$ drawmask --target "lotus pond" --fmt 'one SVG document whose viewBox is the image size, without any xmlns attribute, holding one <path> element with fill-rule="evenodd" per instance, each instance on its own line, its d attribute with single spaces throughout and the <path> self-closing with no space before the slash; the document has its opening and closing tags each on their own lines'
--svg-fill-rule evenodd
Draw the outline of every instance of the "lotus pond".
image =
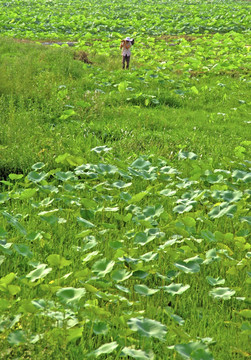
<svg viewBox="0 0 251 360">
<path fill-rule="evenodd" d="M 56 348 L 70 358 L 96 358 L 103 354 L 110 359 L 128 357 L 146 359 L 176 358 L 174 352 L 185 358 L 213 359 L 214 348 L 220 347 L 223 333 L 234 333 L 240 344 L 232 343 L 229 352 L 244 355 L 250 329 L 247 321 L 250 317 L 248 298 L 250 245 L 248 241 L 250 220 L 247 202 L 250 198 L 248 164 L 233 164 L 233 169 L 206 169 L 195 153 L 178 152 L 176 169 L 166 160 L 153 157 L 141 157 L 129 164 L 117 160 L 110 162 L 112 149 L 104 146 L 91 149 L 96 162 L 83 164 L 70 171 L 64 171 L 60 169 L 68 156 L 63 156 L 56 159 L 59 165 L 58 169 L 47 171 L 45 164 L 40 162 L 33 165 L 27 176 L 20 174 L 10 174 L 8 181 L 2 181 L 5 190 L 1 194 L 1 213 L 3 222 L 0 229 L 1 243 L 1 310 L 2 354 L 20 356 L 25 353 L 33 353 L 38 358 L 52 356 Z M 191 322 L 197 322 L 197 327 L 191 327 Z M 224 349 L 226 359 L 230 357 Z M 227 347 L 227 336 L 224 341 Z"/>
</svg>

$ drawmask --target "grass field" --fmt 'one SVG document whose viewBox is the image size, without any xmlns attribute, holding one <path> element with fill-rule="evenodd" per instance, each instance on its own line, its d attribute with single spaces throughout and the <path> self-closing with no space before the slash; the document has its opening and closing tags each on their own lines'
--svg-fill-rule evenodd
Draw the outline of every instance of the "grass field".
<svg viewBox="0 0 251 360">
<path fill-rule="evenodd" d="M 250 358 L 251 315 L 250 304 L 250 143 L 250 69 L 248 65 L 250 42 L 249 20 L 250 6 L 248 1 L 190 1 L 87 2 L 69 1 L 10 2 L 0 4 L 0 350 L 2 359 L 146 359 L 237 360 Z M 120 39 L 129 35 L 135 37 L 130 71 L 121 70 Z M 41 45 L 43 41 L 75 41 L 75 46 Z"/>
</svg>

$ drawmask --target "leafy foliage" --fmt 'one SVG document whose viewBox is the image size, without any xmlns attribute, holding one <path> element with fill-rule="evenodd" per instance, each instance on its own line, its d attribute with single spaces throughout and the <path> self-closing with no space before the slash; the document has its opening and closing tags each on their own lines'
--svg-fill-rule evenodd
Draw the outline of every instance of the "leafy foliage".
<svg viewBox="0 0 251 360">
<path fill-rule="evenodd" d="M 247 184 L 236 180 L 237 170 L 229 171 L 226 177 L 221 177 L 219 184 L 224 187 L 224 191 L 219 191 L 209 182 L 204 182 L 205 171 L 197 181 L 189 183 L 190 162 L 200 162 L 197 157 L 178 160 L 176 169 L 168 166 L 168 172 L 172 172 L 172 181 L 163 177 L 163 160 L 140 157 L 130 164 L 123 163 L 116 160 L 116 164 L 81 164 L 66 173 L 58 169 L 49 173 L 43 164 L 43 180 L 34 182 L 31 176 L 26 176 L 26 187 L 33 191 L 29 197 L 19 197 L 24 185 L 22 177 L 11 176 L 15 186 L 5 190 L 7 196 L 3 197 L 1 255 L 2 266 L 6 273 L 0 280 L 0 289 L 2 296 L 0 309 L 5 310 L 7 305 L 14 313 L 17 303 L 15 297 L 18 293 L 19 313 L 17 320 L 21 325 L 21 329 L 15 330 L 8 319 L 2 319 L 1 331 L 7 334 L 8 344 L 21 346 L 28 343 L 43 343 L 47 326 L 45 319 L 65 333 L 68 345 L 78 341 L 88 350 L 85 356 L 95 358 L 113 353 L 140 359 L 152 359 L 156 350 L 154 343 L 159 340 L 168 344 L 167 332 L 171 333 L 175 342 L 174 349 L 184 358 L 199 359 L 214 359 L 203 341 L 192 342 L 192 337 L 181 329 L 186 327 L 189 311 L 186 304 L 189 298 L 196 302 L 198 287 L 209 305 L 212 299 L 223 300 L 229 312 L 230 301 L 235 301 L 235 308 L 241 318 L 250 319 L 249 310 L 242 307 L 247 291 L 232 279 L 241 267 L 246 267 L 250 246 L 246 239 L 249 234 L 248 223 L 239 221 L 248 207 L 241 202 L 246 193 Z M 220 202 L 227 199 L 236 209 L 230 218 L 235 228 L 235 233 L 225 232 L 225 225 L 229 218 L 226 211 L 219 217 L 213 218 L 211 214 L 215 201 Z M 28 321 L 31 327 L 35 318 L 39 319 L 42 334 L 22 330 L 22 324 Z M 175 204 L 192 200 L 196 203 L 185 214 L 175 211 Z M 135 341 L 142 338 L 148 339 L 148 350 L 134 349 Z M 88 332 L 97 339 L 94 351 L 84 340 Z M 179 316 L 168 303 L 180 298 Z M 130 193 L 125 193 L 122 179 L 130 179 Z M 55 216 L 58 221 L 41 221 L 48 216 Z M 123 341 L 123 333 L 129 335 L 127 347 Z M 26 212 L 33 214 L 24 222 Z M 224 268 L 219 277 L 218 264 Z M 18 214 L 14 211 L 18 205 L 22 211 Z M 16 233 L 18 237 L 14 244 L 11 240 Z M 27 265 L 32 266 L 34 270 L 26 271 Z M 185 338 L 189 343 L 176 343 Z M 171 190 L 166 197 L 167 184 Z M 29 319 L 24 320 L 24 314 L 29 314 Z M 28 291 L 30 301 L 24 297 Z M 186 171 L 186 177 L 182 177 L 182 171 Z M 116 341 L 110 341 L 116 334 Z M 16 259 L 13 267 L 12 256 Z M 35 233 L 33 222 L 37 224 Z M 183 282 L 173 282 L 176 278 Z M 144 306 L 146 300 L 150 308 Z M 93 176 L 88 176 L 90 170 Z"/>
</svg>

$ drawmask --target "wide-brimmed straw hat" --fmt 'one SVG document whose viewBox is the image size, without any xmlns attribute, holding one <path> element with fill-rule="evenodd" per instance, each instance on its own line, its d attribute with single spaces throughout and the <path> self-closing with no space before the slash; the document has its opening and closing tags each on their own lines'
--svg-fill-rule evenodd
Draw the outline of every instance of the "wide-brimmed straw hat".
<svg viewBox="0 0 251 360">
<path fill-rule="evenodd" d="M 131 41 L 130 37 L 127 37 L 123 40 L 127 41 Z"/>
</svg>

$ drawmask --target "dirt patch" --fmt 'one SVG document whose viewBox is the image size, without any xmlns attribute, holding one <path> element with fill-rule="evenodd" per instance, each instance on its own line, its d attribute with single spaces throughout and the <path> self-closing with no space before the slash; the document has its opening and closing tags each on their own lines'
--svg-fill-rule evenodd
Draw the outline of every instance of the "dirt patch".
<svg viewBox="0 0 251 360">
<path fill-rule="evenodd" d="M 33 44 L 35 43 L 33 40 L 25 39 L 10 38 L 8 38 L 11 40 L 15 42 L 16 43 L 29 44 Z"/>
<path fill-rule="evenodd" d="M 50 40 L 43 40 L 39 39 L 35 40 L 25 39 L 21 39 L 13 38 L 12 40 L 18 43 L 22 43 L 33 44 L 39 43 L 43 45 L 58 45 L 62 46 L 63 45 L 68 45 L 69 47 L 73 47 L 78 43 L 74 41 L 66 41 Z"/>
<path fill-rule="evenodd" d="M 197 37 L 189 35 L 162 35 L 161 38 L 162 39 L 166 41 L 170 41 L 182 39 L 186 39 L 185 40 L 190 42 L 196 40 L 197 38 Z"/>
<path fill-rule="evenodd" d="M 92 61 L 89 60 L 88 55 L 85 51 L 80 50 L 80 51 L 75 52 L 74 55 L 74 59 L 80 61 L 81 61 L 88 64 L 92 64 Z"/>
<path fill-rule="evenodd" d="M 76 42 L 66 42 L 56 41 L 52 41 L 42 42 L 40 41 L 42 45 L 56 45 L 54 44 L 62 46 L 63 45 L 68 45 L 69 47 L 73 47 L 78 43 Z"/>
<path fill-rule="evenodd" d="M 168 44 L 171 45 L 177 45 L 179 40 L 183 39 L 189 42 L 192 42 L 200 38 L 202 38 L 206 36 L 208 37 L 208 33 L 207 35 L 201 35 L 201 34 L 197 36 L 192 35 L 188 35 L 182 34 L 184 35 L 163 35 L 157 39 L 165 40 L 167 42 L 175 42 L 175 44 Z M 215 34 L 210 34 L 210 36 L 213 36 Z"/>
</svg>

